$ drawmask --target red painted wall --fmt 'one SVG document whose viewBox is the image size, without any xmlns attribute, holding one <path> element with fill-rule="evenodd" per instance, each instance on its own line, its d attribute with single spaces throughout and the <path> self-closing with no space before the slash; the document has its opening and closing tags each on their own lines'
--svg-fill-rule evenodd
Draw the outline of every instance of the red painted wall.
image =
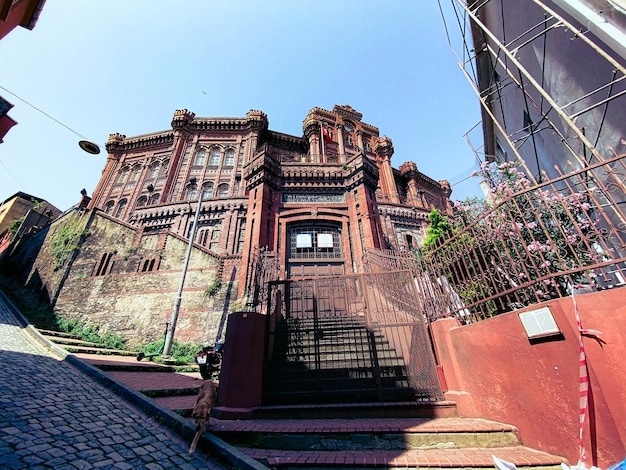
<svg viewBox="0 0 626 470">
<path fill-rule="evenodd" d="M 218 417 L 226 419 L 247 418 L 252 417 L 252 409 L 261 404 L 265 325 L 266 317 L 257 313 L 240 312 L 230 314 L 228 318 L 222 365 L 219 382 L 218 395 L 218 406 L 214 408 L 213 414 Z"/>
<path fill-rule="evenodd" d="M 454 319 L 438 320 L 432 324 L 435 345 L 448 387 L 447 398 L 457 401 L 459 415 L 466 417 L 479 417 L 501 421 L 518 426 L 523 444 L 566 457 L 572 464 L 578 461 L 579 411 L 579 337 L 572 298 L 566 298 L 501 315 L 475 324 L 463 326 Z M 588 465 L 595 464 L 605 468 L 624 459 L 626 450 L 626 289 L 615 290 L 577 295 L 576 300 L 584 328 L 602 331 L 601 337 L 606 343 L 602 345 L 592 338 L 584 338 L 592 396 L 585 424 L 584 439 Z M 533 344 L 528 339 L 517 313 L 548 305 L 563 335 L 561 339 Z"/>
</svg>

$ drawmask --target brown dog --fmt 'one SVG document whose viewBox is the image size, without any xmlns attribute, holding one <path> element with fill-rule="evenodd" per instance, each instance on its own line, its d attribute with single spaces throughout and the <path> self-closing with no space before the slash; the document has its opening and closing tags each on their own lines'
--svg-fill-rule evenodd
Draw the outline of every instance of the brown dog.
<svg viewBox="0 0 626 470">
<path fill-rule="evenodd" d="M 202 385 L 199 390 L 192 416 L 196 425 L 196 433 L 189 449 L 189 453 L 193 453 L 202 434 L 204 433 L 206 424 L 209 420 L 210 412 L 215 402 L 216 394 L 215 384 L 210 380 L 204 380 Z"/>
</svg>

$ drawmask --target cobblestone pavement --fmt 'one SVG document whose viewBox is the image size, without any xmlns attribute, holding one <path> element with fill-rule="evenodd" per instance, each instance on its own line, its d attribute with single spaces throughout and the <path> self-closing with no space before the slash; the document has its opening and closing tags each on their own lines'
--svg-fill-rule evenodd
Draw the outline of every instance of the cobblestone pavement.
<svg viewBox="0 0 626 470">
<path fill-rule="evenodd" d="M 223 468 L 208 457 L 198 453 L 188 455 L 189 444 L 82 373 L 71 365 L 47 353 L 24 332 L 0 295 L 0 469 L 150 469 L 218 469 Z"/>
</svg>

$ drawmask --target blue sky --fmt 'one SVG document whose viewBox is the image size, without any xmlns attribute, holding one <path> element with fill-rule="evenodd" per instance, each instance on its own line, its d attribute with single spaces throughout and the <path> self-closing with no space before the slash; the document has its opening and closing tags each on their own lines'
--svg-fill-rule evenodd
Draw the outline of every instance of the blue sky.
<svg viewBox="0 0 626 470">
<path fill-rule="evenodd" d="M 107 158 L 104 146 L 109 134 L 117 132 L 130 136 L 169 129 L 174 110 L 186 108 L 202 117 L 244 116 L 251 108 L 266 112 L 272 130 L 302 136 L 302 120 L 315 105 L 330 110 L 334 104 L 348 104 L 363 114 L 363 119 L 393 140 L 395 151 L 391 164 L 396 168 L 406 161 L 415 161 L 422 172 L 437 180 L 447 179 L 454 185 L 453 200 L 478 194 L 477 180 L 454 184 L 470 175 L 476 160 L 464 136 L 480 119 L 478 101 L 449 48 L 437 0 L 342 0 L 338 1 L 258 0 L 164 2 L 159 0 L 88 2 L 81 0 L 48 1 L 33 32 L 19 27 L 0 41 L 0 86 L 24 99 L 64 125 L 54 121 L 0 88 L 0 95 L 15 105 L 9 115 L 20 123 L 9 131 L 0 147 L 0 201 L 20 190 L 43 198 L 63 210 L 78 202 L 81 188 L 93 193 Z M 102 146 L 102 154 L 95 156 L 83 152 L 77 145 L 79 138 L 73 131 Z M 472 132 L 475 144 L 480 135 Z"/>
</svg>

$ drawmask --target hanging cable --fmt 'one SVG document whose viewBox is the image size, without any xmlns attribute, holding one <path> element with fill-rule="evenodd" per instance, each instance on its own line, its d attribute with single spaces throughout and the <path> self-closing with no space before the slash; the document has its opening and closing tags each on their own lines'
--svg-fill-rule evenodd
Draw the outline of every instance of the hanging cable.
<svg viewBox="0 0 626 470">
<path fill-rule="evenodd" d="M 45 116 L 67 129 L 75 135 L 80 138 L 79 145 L 85 152 L 92 154 L 97 154 L 101 151 L 97 144 L 94 143 L 90 140 L 70 127 L 34 105 L 1 85 L 0 84 L 0 89 L 4 91 Z"/>
<path fill-rule="evenodd" d="M 4 167 L 6 171 L 11 177 L 18 185 L 20 187 L 24 190 L 26 190 L 23 184 L 15 177 L 4 163 L 0 159 L 0 164 Z"/>
</svg>

